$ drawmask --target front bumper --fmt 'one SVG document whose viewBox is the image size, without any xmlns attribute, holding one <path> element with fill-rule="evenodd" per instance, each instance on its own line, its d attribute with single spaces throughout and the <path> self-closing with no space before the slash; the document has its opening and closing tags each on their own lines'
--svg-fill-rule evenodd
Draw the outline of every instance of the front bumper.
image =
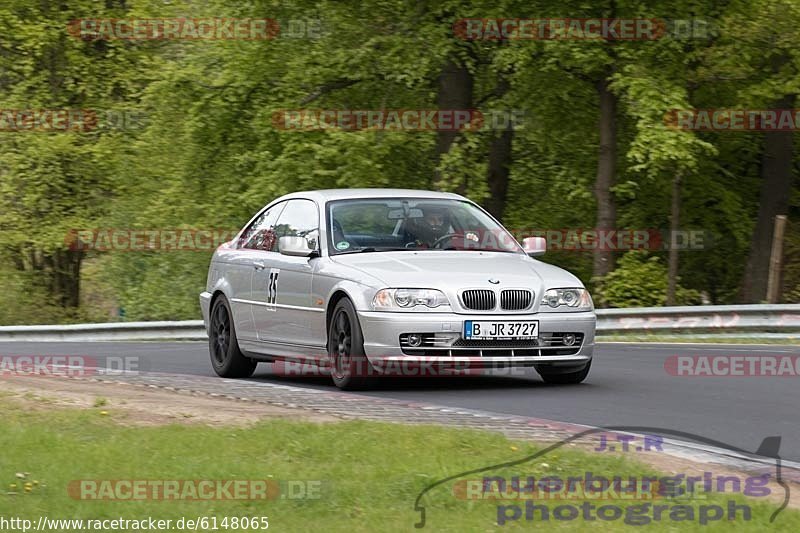
<svg viewBox="0 0 800 533">
<path fill-rule="evenodd" d="M 537 366 L 541 364 L 553 365 L 578 366 L 590 361 L 593 354 L 596 319 L 594 312 L 576 312 L 482 315 L 463 315 L 451 313 L 416 313 L 359 311 L 358 315 L 364 338 L 364 347 L 369 362 L 381 365 L 395 362 L 404 363 L 463 363 L 471 365 L 498 366 Z M 539 320 L 539 340 L 526 343 L 481 341 L 481 345 L 464 343 L 462 339 L 449 346 L 441 345 L 429 348 L 415 350 L 400 344 L 401 336 L 411 333 L 435 334 L 439 337 L 461 338 L 465 320 Z M 581 338 L 581 343 L 570 348 L 549 346 L 549 339 L 558 339 L 557 334 L 566 332 L 578 334 Z"/>
</svg>

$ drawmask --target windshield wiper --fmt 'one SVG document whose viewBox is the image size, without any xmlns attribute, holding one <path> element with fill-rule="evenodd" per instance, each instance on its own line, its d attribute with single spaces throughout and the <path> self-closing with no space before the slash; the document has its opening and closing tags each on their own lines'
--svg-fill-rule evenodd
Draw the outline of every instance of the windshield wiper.
<svg viewBox="0 0 800 533">
<path fill-rule="evenodd" d="M 407 251 L 411 249 L 403 247 L 364 247 L 356 249 L 343 252 L 340 252 L 336 255 L 343 255 L 357 253 L 385 252 L 392 251 Z"/>
<path fill-rule="evenodd" d="M 489 252 L 512 253 L 516 253 L 516 251 L 503 249 L 491 248 L 466 247 L 458 248 L 454 247 L 449 247 L 445 248 L 441 248 L 441 250 L 452 251 L 468 251 Z"/>
<path fill-rule="evenodd" d="M 513 250 L 508 250 L 488 248 L 479 248 L 475 247 L 461 248 L 450 247 L 444 248 L 417 248 L 395 247 L 372 247 L 371 246 L 351 250 L 338 252 L 336 255 L 343 255 L 359 253 L 387 252 L 392 251 L 469 251 L 490 252 L 513 253 L 517 253 Z"/>
</svg>

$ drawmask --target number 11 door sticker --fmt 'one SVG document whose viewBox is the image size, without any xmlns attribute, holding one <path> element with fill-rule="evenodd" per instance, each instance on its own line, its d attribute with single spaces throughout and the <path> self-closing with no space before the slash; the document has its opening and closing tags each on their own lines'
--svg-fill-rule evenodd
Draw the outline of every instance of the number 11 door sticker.
<svg viewBox="0 0 800 533">
<path fill-rule="evenodd" d="M 274 312 L 276 309 L 278 286 L 278 281 L 280 269 L 275 268 L 271 268 L 269 274 L 267 285 L 267 292 L 266 299 L 267 309 Z"/>
</svg>

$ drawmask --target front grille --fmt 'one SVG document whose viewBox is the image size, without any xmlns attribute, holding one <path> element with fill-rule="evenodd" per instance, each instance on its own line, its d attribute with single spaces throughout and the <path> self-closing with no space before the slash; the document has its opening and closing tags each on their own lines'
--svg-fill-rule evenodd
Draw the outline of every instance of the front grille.
<svg viewBox="0 0 800 533">
<path fill-rule="evenodd" d="M 462 304 L 466 309 L 477 310 L 493 310 L 496 306 L 496 297 L 494 291 L 482 289 L 473 289 L 463 291 L 461 296 Z"/>
<path fill-rule="evenodd" d="M 533 299 L 531 291 L 522 289 L 509 289 L 502 291 L 500 300 L 502 309 L 514 311 L 527 309 L 531 304 Z"/>
</svg>

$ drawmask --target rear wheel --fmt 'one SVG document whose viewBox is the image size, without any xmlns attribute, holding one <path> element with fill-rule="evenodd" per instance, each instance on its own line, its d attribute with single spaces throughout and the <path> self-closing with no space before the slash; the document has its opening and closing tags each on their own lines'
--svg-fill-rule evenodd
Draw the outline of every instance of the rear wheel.
<svg viewBox="0 0 800 533">
<path fill-rule="evenodd" d="M 345 390 L 355 390 L 368 388 L 374 384 L 373 369 L 365 354 L 363 336 L 355 309 L 349 299 L 344 298 L 337 303 L 333 311 L 329 329 L 328 344 L 328 351 L 331 363 L 331 376 L 335 385 L 339 388 Z"/>
<path fill-rule="evenodd" d="M 582 368 L 575 371 L 559 372 L 548 371 L 543 369 L 536 369 L 544 381 L 549 384 L 578 384 L 585 380 L 589 373 L 591 366 L 591 361 Z"/>
<path fill-rule="evenodd" d="M 209 347 L 210 355 L 213 369 L 219 376 L 229 378 L 237 378 L 250 377 L 256 369 L 257 362 L 243 355 L 239 348 L 232 314 L 227 300 L 224 296 L 220 296 L 215 301 L 210 312 Z"/>
</svg>

